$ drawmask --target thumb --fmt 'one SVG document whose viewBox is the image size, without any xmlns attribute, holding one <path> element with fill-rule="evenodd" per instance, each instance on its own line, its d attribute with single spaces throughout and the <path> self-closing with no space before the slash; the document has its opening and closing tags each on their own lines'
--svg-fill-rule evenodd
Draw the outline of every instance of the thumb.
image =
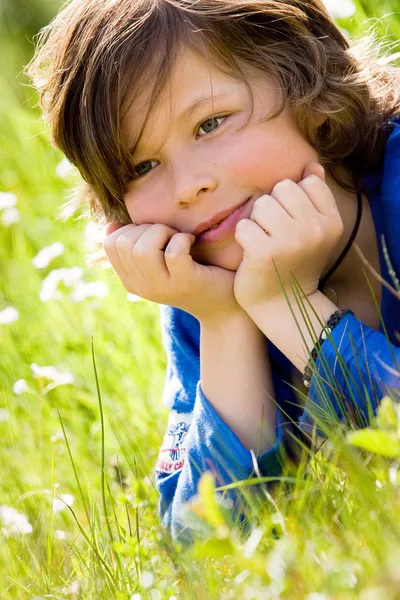
<svg viewBox="0 0 400 600">
<path fill-rule="evenodd" d="M 307 164 L 303 172 L 302 179 L 304 179 L 309 176 L 314 175 L 325 181 L 325 170 L 323 166 L 321 164 L 317 163 L 311 163 Z"/>
</svg>

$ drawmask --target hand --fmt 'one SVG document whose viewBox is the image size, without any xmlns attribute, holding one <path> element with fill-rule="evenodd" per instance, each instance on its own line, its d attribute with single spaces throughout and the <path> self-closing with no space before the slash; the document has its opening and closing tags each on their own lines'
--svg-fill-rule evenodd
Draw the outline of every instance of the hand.
<svg viewBox="0 0 400 600">
<path fill-rule="evenodd" d="M 295 297 L 290 285 L 291 273 L 295 276 L 305 296 L 309 296 L 317 291 L 320 277 L 332 252 L 337 245 L 343 233 L 343 223 L 334 196 L 325 182 L 324 168 L 319 164 L 311 163 L 305 169 L 302 180 L 297 184 L 290 180 L 283 180 L 276 185 L 270 195 L 264 195 L 256 200 L 250 219 L 242 219 L 236 226 L 235 239 L 244 249 L 243 259 L 236 274 L 234 285 L 234 293 L 238 302 L 251 317 L 251 310 L 279 298 L 285 299 L 273 261 L 274 261 L 286 292 L 290 299 Z"/>
<path fill-rule="evenodd" d="M 165 225 L 159 224 L 128 225 L 110 224 L 106 229 L 111 233 L 104 239 L 104 249 L 110 262 L 127 291 L 150 301 L 179 308 L 193 315 L 201 322 L 211 323 L 238 313 L 244 313 L 234 297 L 233 286 L 235 273 L 215 266 L 204 266 L 195 262 L 190 254 L 190 250 L 196 238 L 193 234 L 180 232 Z"/>
<path fill-rule="evenodd" d="M 107 236 L 116 231 L 124 226 L 122 223 L 116 222 L 111 222 L 113 223 L 108 223 L 105 228 L 105 235 Z"/>
</svg>

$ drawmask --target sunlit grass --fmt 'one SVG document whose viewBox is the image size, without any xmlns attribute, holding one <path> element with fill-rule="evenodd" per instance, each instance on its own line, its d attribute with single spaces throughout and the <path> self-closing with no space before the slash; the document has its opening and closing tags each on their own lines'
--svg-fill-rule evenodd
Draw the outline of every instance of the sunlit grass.
<svg viewBox="0 0 400 600">
<path fill-rule="evenodd" d="M 215 502 L 212 478 L 205 477 L 192 513 L 204 538 L 190 551 L 182 551 L 160 527 L 153 470 L 166 425 L 167 413 L 161 402 L 166 361 L 161 342 L 157 306 L 148 302 L 130 302 L 119 281 L 107 270 L 87 267 L 84 257 L 85 220 L 58 221 L 56 217 L 77 175 L 56 175 L 63 156 L 50 146 L 48 129 L 33 108 L 32 91 L 16 86 L 16 57 L 24 55 L 10 44 L 2 56 L 9 56 L 9 76 L 0 80 L 0 192 L 14 193 L 20 217 L 13 225 L 0 224 L 0 312 L 10 306 L 19 313 L 16 321 L 0 325 L 0 460 L 1 470 L 0 505 L 18 510 L 14 528 L 3 521 L 0 527 L 0 596 L 6 600 L 24 598 L 144 599 L 185 598 L 307 598 L 313 600 L 360 598 L 371 600 L 396 598 L 400 586 L 399 463 L 399 409 L 386 400 L 373 430 L 351 438 L 344 426 L 330 432 L 330 440 L 314 455 L 286 468 L 280 484 L 254 489 L 254 481 L 234 483 L 247 498 L 247 535 L 230 523 L 229 511 Z M 83 282 L 103 281 L 108 287 L 108 295 L 74 302 L 70 295 L 74 288 L 59 283 L 60 298 L 43 301 L 39 297 L 44 278 L 55 269 L 81 267 Z M 360 32 L 365 28 L 365 17 L 378 17 L 396 10 L 395 0 L 376 6 L 360 0 L 355 18 L 339 22 L 344 29 Z M 31 263 L 40 250 L 61 241 L 65 251 L 40 270 Z M 382 20 L 379 31 L 393 41 L 400 38 L 400 19 L 392 15 Z M 31 365 L 56 367 L 58 373 L 72 375 L 72 384 L 36 375 Z"/>
</svg>

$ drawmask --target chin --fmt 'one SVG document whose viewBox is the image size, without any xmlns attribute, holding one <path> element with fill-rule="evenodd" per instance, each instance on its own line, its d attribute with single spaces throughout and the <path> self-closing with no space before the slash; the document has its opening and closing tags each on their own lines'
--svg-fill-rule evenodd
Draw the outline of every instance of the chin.
<svg viewBox="0 0 400 600">
<path fill-rule="evenodd" d="M 222 248 L 216 246 L 212 247 L 198 248 L 192 247 L 192 252 L 191 252 L 193 259 L 201 264 L 215 266 L 236 272 L 242 262 L 243 256 L 243 249 L 235 240 L 227 246 Z"/>
</svg>

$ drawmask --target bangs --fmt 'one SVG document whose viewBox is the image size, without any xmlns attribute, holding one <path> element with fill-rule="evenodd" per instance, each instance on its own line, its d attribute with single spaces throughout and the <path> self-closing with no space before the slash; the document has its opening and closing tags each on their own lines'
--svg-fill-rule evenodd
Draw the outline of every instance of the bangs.
<svg viewBox="0 0 400 600">
<path fill-rule="evenodd" d="M 117 26 L 109 11 L 99 15 L 97 22 L 91 25 L 98 35 L 93 35 L 89 41 L 89 30 L 85 39 L 75 37 L 72 42 L 77 44 L 76 53 L 82 55 L 83 45 L 85 58 L 74 73 L 74 86 L 68 86 L 71 70 L 65 71 L 59 85 L 68 89 L 59 117 L 59 126 L 53 126 L 53 142 L 62 148 L 68 159 L 77 166 L 85 181 L 94 189 L 102 188 L 102 196 L 108 197 L 102 208 L 107 220 L 114 217 L 117 210 L 120 218 L 130 221 L 123 199 L 127 186 L 133 175 L 132 154 L 143 134 L 143 130 L 153 107 L 159 96 L 169 86 L 172 71 L 180 52 L 187 48 L 192 50 L 227 74 L 244 80 L 250 95 L 253 111 L 254 99 L 241 61 L 219 39 L 218 31 L 211 28 L 207 19 L 194 11 L 181 10 L 176 2 L 152 2 L 141 3 L 148 8 L 133 19 L 131 11 L 127 10 L 118 18 Z M 124 125 L 129 112 L 131 125 L 129 145 L 124 134 Z M 144 111 L 136 110 L 137 120 L 135 122 L 135 107 L 144 106 Z M 81 22 L 79 27 L 84 28 L 85 24 Z"/>
</svg>

